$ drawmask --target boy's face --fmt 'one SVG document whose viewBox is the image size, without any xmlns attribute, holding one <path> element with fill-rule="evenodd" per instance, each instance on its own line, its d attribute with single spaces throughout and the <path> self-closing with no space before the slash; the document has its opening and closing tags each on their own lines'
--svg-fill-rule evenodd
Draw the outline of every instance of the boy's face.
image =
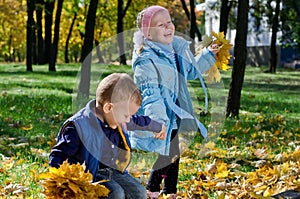
<svg viewBox="0 0 300 199">
<path fill-rule="evenodd" d="M 175 27 L 168 12 L 164 11 L 159 11 L 152 17 L 150 27 L 151 25 L 149 32 L 149 38 L 150 40 L 164 44 L 168 44 L 172 42 L 173 40 L 175 29 Z"/>
<path fill-rule="evenodd" d="M 111 128 L 115 128 L 120 125 L 124 123 L 128 123 L 130 120 L 131 116 L 135 114 L 138 111 L 139 107 L 140 106 L 135 103 L 130 101 L 131 102 L 126 102 L 110 103 L 111 107 L 109 111 L 105 113 L 105 118 Z"/>
</svg>

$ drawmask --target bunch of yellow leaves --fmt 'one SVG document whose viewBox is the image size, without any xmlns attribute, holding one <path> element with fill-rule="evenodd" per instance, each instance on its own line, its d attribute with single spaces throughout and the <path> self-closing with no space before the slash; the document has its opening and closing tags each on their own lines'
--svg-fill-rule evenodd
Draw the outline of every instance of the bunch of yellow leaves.
<svg viewBox="0 0 300 199">
<path fill-rule="evenodd" d="M 233 45 L 229 43 L 229 40 L 225 39 L 224 33 L 222 32 L 218 33 L 212 32 L 212 36 L 203 35 L 202 40 L 200 43 L 200 50 L 211 45 L 213 42 L 213 44 L 217 44 L 219 51 L 215 56 L 216 61 L 214 65 L 206 72 L 207 76 L 207 82 L 212 83 L 214 79 L 217 82 L 219 82 L 221 78 L 220 72 L 218 71 L 222 70 L 225 71 L 229 69 L 229 60 L 231 56 L 230 53 L 230 49 Z"/>
<path fill-rule="evenodd" d="M 108 195 L 109 191 L 104 185 L 98 184 L 104 181 L 92 183 L 92 177 L 91 173 L 85 171 L 85 164 L 81 165 L 79 163 L 70 165 L 67 161 L 64 161 L 62 165 L 58 168 L 50 167 L 48 172 L 40 175 L 40 179 L 44 179 L 41 184 L 43 185 L 44 189 L 44 193 L 47 199 L 66 199 L 72 198 L 77 199 L 96 198 Z"/>
</svg>

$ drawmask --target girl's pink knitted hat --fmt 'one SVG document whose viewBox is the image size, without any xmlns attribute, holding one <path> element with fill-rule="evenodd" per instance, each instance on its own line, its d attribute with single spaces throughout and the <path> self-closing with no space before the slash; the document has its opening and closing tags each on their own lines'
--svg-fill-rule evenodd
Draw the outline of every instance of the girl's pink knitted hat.
<svg viewBox="0 0 300 199">
<path fill-rule="evenodd" d="M 143 11 L 142 21 L 141 26 L 142 24 L 142 31 L 145 38 L 148 38 L 149 34 L 149 30 L 152 17 L 159 11 L 167 11 L 168 13 L 168 10 L 163 7 L 155 5 L 156 6 L 151 6 L 147 8 Z"/>
</svg>

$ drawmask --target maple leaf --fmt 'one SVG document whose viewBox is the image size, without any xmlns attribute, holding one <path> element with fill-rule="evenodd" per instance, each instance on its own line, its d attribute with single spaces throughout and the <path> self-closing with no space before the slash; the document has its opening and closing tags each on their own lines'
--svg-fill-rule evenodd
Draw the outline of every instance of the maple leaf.
<svg viewBox="0 0 300 199">
<path fill-rule="evenodd" d="M 48 172 L 41 174 L 39 177 L 43 179 L 41 183 L 44 188 L 44 193 L 47 199 L 62 199 L 73 198 L 77 199 L 86 198 L 96 198 L 108 195 L 109 191 L 105 186 L 100 184 L 105 181 L 101 181 L 92 183 L 92 177 L 91 173 L 85 171 L 85 164 L 81 165 L 79 163 L 70 165 L 67 161 L 64 161 L 62 165 L 58 168 L 50 167 Z"/>
<path fill-rule="evenodd" d="M 268 156 L 267 149 L 261 148 L 262 149 L 257 149 L 254 153 L 254 155 L 260 159 L 266 159 Z"/>
<path fill-rule="evenodd" d="M 215 78 L 216 82 L 219 82 L 221 79 L 221 75 L 218 69 L 217 64 L 215 64 L 206 72 L 207 76 L 207 81 L 210 83 L 214 81 Z"/>
<path fill-rule="evenodd" d="M 287 158 L 290 160 L 299 160 L 300 158 L 300 147 L 297 147 L 295 151 Z"/>
<path fill-rule="evenodd" d="M 200 50 L 204 48 L 210 46 L 208 45 L 212 44 L 213 40 L 212 36 L 204 35 L 203 34 L 201 42 L 199 42 L 199 47 L 198 47 Z"/>
<path fill-rule="evenodd" d="M 4 189 L 4 193 L 7 195 L 22 196 L 26 193 L 24 192 L 30 189 L 19 184 L 13 184 L 11 183 L 9 184 L 2 189 Z"/>
<path fill-rule="evenodd" d="M 228 176 L 229 172 L 227 169 L 227 164 L 223 162 L 217 162 L 216 166 L 217 168 L 217 173 L 215 175 L 216 178 L 224 178 Z"/>
<path fill-rule="evenodd" d="M 206 72 L 207 76 L 207 80 L 210 84 L 211 83 L 215 80 L 217 82 L 219 82 L 221 78 L 220 72 L 218 71 L 222 70 L 225 71 L 229 69 L 229 60 L 231 56 L 230 54 L 230 50 L 232 46 L 229 41 L 225 37 L 224 32 L 216 33 L 217 32 L 212 32 L 212 36 L 208 36 L 206 35 L 202 37 L 202 41 L 200 43 L 200 49 L 207 47 L 213 43 L 219 45 L 218 49 L 219 51 L 215 56 L 216 61 L 214 65 L 207 71 Z"/>
<path fill-rule="evenodd" d="M 34 125 L 31 124 L 27 125 L 21 126 L 21 129 L 25 131 L 27 131 L 32 130 L 33 126 Z"/>
</svg>

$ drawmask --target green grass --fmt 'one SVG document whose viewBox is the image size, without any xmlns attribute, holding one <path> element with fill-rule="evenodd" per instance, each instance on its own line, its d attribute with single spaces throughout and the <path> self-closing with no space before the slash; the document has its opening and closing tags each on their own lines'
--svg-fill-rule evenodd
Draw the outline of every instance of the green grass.
<svg viewBox="0 0 300 199">
<path fill-rule="evenodd" d="M 239 119 L 227 119 L 226 122 L 225 129 L 229 130 L 231 136 L 233 135 L 238 137 L 247 142 L 252 139 L 251 136 L 258 131 L 265 131 L 273 134 L 276 130 L 281 132 L 292 133 L 293 135 L 288 139 L 278 143 L 277 141 L 268 143 L 274 150 L 278 149 L 280 144 L 284 147 L 286 143 L 298 140 L 299 142 L 300 112 L 300 72 L 298 71 L 279 68 L 276 74 L 264 73 L 265 68 L 255 68 L 247 67 L 242 91 L 240 113 Z M 228 86 L 225 87 L 229 89 L 229 79 L 225 76 L 224 81 Z M 260 139 L 264 139 L 262 136 Z"/>
<path fill-rule="evenodd" d="M 258 113 L 262 113 L 270 115 L 279 114 L 283 115 L 284 117 L 293 118 L 295 119 L 300 117 L 299 110 L 300 110 L 299 95 L 299 90 L 300 80 L 299 71 L 278 70 L 277 74 L 263 73 L 260 68 L 253 68 L 255 69 L 248 72 L 245 77 L 244 89 L 243 90 L 243 95 L 241 103 L 241 110 L 245 110 L 249 112 Z"/>
<path fill-rule="evenodd" d="M 64 120 L 73 114 L 72 100 L 78 80 L 79 64 L 57 65 L 57 72 L 48 72 L 48 66 L 33 66 L 34 72 L 26 72 L 23 64 L 0 64 L 0 161 L 0 189 L 10 183 L 17 183 L 29 189 L 24 192 L 26 197 L 42 198 L 41 193 L 42 189 L 39 183 L 38 174 L 43 172 L 47 169 L 48 155 L 50 150 L 59 129 Z M 300 72 L 278 68 L 277 74 L 262 73 L 266 68 L 259 68 L 247 67 L 242 91 L 240 113 L 240 118 L 232 118 L 224 120 L 224 127 L 221 135 L 217 137 L 215 141 L 220 148 L 225 149 L 236 146 L 242 150 L 251 140 L 255 140 L 257 148 L 265 143 L 269 141 L 268 146 L 272 149 L 274 154 L 293 149 L 287 144 L 293 142 L 299 143 L 300 109 Z M 113 72 L 126 72 L 132 75 L 131 66 L 93 65 L 92 90 L 101 78 Z M 200 115 L 201 121 L 208 125 L 210 121 L 210 114 L 201 114 L 204 103 L 203 93 L 197 81 L 191 81 L 190 87 L 197 94 L 193 98 L 196 113 Z M 222 79 L 224 86 L 224 93 L 228 92 L 231 76 L 231 71 L 222 73 Z M 179 177 L 182 181 L 191 178 L 191 173 Z M 244 164 L 242 170 L 252 170 L 251 166 Z M 244 157 L 232 157 L 242 159 L 252 159 L 245 154 L 240 155 Z M 202 142 L 201 137 L 196 137 L 195 142 Z M 273 139 L 277 136 L 284 137 L 284 140 Z M 272 138 L 275 142 L 269 142 Z M 228 162 L 233 160 L 227 158 Z"/>
<path fill-rule="evenodd" d="M 79 64 L 57 65 L 57 72 L 48 72 L 48 66 L 33 66 L 33 72 L 26 72 L 26 67 L 21 64 L 0 64 L 0 104 L 1 108 L 0 113 L 0 160 L 8 159 L 12 162 L 0 161 L 0 189 L 6 185 L 12 183 L 18 183 L 28 188 L 26 195 L 38 198 L 41 192 L 41 187 L 39 184 L 38 174 L 46 170 L 48 161 L 48 154 L 54 142 L 58 131 L 63 121 L 73 114 L 73 109 L 72 102 L 75 90 L 79 80 Z M 91 80 L 91 84 L 94 88 L 100 79 L 112 72 L 130 72 L 130 66 L 122 66 L 116 67 L 112 65 L 93 65 L 93 77 Z M 91 96 L 95 95 L 91 92 Z"/>
</svg>

